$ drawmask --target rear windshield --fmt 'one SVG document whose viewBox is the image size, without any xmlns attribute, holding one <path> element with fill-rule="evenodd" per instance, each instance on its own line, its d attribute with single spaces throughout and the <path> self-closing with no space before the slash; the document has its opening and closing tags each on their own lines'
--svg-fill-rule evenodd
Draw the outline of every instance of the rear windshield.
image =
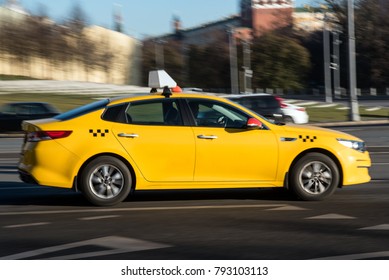
<svg viewBox="0 0 389 280">
<path fill-rule="evenodd" d="M 109 99 L 104 99 L 76 108 L 71 110 L 64 113 L 58 115 L 54 117 L 55 119 L 63 121 L 69 120 L 86 114 L 103 108 L 110 102 Z"/>
</svg>

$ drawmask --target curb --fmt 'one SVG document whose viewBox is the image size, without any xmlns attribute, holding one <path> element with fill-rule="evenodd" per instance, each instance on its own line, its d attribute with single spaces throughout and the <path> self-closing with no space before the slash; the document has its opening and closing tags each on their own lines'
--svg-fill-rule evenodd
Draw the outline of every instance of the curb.
<svg viewBox="0 0 389 280">
<path fill-rule="evenodd" d="M 385 125 L 389 124 L 389 120 L 372 120 L 370 121 L 355 121 L 341 122 L 323 123 L 311 123 L 307 125 L 311 125 L 316 126 L 333 127 L 350 126 L 354 126 L 373 125 Z"/>
<path fill-rule="evenodd" d="M 2 133 L 4 134 L 0 134 L 0 139 L 3 138 L 22 138 L 24 137 L 24 133 Z"/>
</svg>

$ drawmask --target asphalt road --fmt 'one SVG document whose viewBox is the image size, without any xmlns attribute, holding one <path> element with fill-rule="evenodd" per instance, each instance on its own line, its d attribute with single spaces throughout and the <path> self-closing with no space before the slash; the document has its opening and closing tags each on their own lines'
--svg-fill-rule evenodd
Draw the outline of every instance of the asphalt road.
<svg viewBox="0 0 389 280">
<path fill-rule="evenodd" d="M 340 189 L 328 200 L 320 202 L 308 202 L 296 201 L 284 191 L 271 189 L 255 190 L 175 191 L 140 192 L 119 205 L 111 208 L 100 208 L 89 205 L 80 194 L 65 190 L 28 185 L 19 181 L 16 172 L 17 153 L 22 139 L 0 139 L 0 259 L 94 259 L 125 259 L 148 260 L 159 259 L 174 260 L 179 259 L 200 260 L 299 259 L 389 259 L 389 175 L 387 171 L 389 165 L 388 126 L 346 127 L 339 128 L 365 139 L 371 149 L 373 165 L 370 171 L 373 180 L 369 183 Z"/>
</svg>

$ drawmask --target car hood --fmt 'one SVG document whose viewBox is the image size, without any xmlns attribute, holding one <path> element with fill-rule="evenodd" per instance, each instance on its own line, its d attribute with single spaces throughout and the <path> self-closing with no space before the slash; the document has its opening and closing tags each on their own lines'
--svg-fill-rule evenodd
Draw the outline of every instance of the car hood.
<svg viewBox="0 0 389 280">
<path fill-rule="evenodd" d="M 287 125 L 283 126 L 284 130 L 288 132 L 301 133 L 305 133 L 308 131 L 313 132 L 317 132 L 323 135 L 332 136 L 338 138 L 343 138 L 351 140 L 363 141 L 363 140 L 350 134 L 340 131 L 337 130 L 320 127 L 315 126 L 311 125 L 303 125 L 289 124 L 285 124 Z"/>
</svg>

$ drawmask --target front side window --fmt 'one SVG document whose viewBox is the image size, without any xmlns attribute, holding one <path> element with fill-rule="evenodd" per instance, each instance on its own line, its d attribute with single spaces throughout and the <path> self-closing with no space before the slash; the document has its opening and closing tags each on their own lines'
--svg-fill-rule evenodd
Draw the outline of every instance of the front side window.
<svg viewBox="0 0 389 280">
<path fill-rule="evenodd" d="M 188 100 L 188 104 L 195 120 L 197 126 L 210 127 L 240 128 L 243 128 L 246 124 L 248 119 L 248 115 L 236 108 L 227 104 L 221 102 L 210 100 L 194 99 L 192 100 Z"/>
<path fill-rule="evenodd" d="M 126 111 L 126 119 L 129 121 L 127 122 L 133 124 L 146 125 L 174 125 L 178 126 L 183 125 L 182 118 L 178 106 L 177 101 L 173 99 L 159 99 L 161 100 L 143 101 L 130 103 Z"/>
</svg>

